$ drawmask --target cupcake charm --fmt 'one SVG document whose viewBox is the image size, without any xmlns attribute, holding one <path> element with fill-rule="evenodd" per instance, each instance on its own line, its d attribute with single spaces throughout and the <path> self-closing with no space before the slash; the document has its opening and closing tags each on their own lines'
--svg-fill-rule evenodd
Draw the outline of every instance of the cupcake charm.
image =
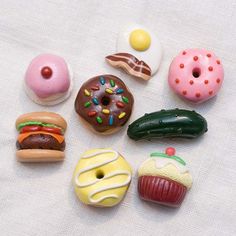
<svg viewBox="0 0 236 236">
<path fill-rule="evenodd" d="M 167 148 L 165 153 L 160 153 L 156 152 L 151 154 L 149 159 L 146 160 L 140 167 L 138 171 L 138 189 L 139 195 L 143 200 L 155 202 L 160 204 L 165 205 L 172 207 L 179 207 L 184 199 L 187 191 L 191 188 L 192 182 L 192 177 L 186 167 L 186 162 L 176 155 L 175 157 L 175 149 L 171 147 Z"/>
</svg>

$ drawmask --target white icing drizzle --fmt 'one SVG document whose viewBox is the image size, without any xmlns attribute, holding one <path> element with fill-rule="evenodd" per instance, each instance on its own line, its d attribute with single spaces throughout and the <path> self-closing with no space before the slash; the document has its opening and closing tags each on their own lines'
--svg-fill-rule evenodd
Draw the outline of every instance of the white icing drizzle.
<svg viewBox="0 0 236 236">
<path fill-rule="evenodd" d="M 155 160 L 155 162 L 156 168 L 160 169 L 164 167 L 169 164 L 171 164 L 175 166 L 180 172 L 182 174 L 186 172 L 188 172 L 188 171 L 187 167 L 181 164 L 177 161 L 173 159 L 160 157 L 154 157 L 156 158 L 151 158 Z"/>
<path fill-rule="evenodd" d="M 75 185 L 81 188 L 90 186 L 95 184 L 106 179 L 112 178 L 112 177 L 120 175 L 127 175 L 127 180 L 123 183 L 119 184 L 115 184 L 97 189 L 91 192 L 88 197 L 89 201 L 91 204 L 95 204 L 109 198 L 113 198 L 117 199 L 119 198 L 116 194 L 112 194 L 104 196 L 96 200 L 93 200 L 93 196 L 100 192 L 108 190 L 122 187 L 126 186 L 130 183 L 131 179 L 131 173 L 128 171 L 114 171 L 114 172 L 104 176 L 104 178 L 100 179 L 94 179 L 96 180 L 90 182 L 84 183 L 79 182 L 79 176 L 84 173 L 96 168 L 103 166 L 115 161 L 119 158 L 119 155 L 116 151 L 112 150 L 101 150 L 96 152 L 89 155 L 85 155 L 80 158 L 84 159 L 87 159 L 92 158 L 105 153 L 113 153 L 114 157 L 109 160 L 107 160 L 98 164 L 96 164 L 86 167 L 82 169 L 76 174 L 75 179 Z"/>
<path fill-rule="evenodd" d="M 187 167 L 181 164 L 173 159 L 160 157 L 152 157 L 154 158 L 150 158 L 144 161 L 142 165 L 143 166 L 151 160 L 152 161 L 154 160 L 155 161 L 155 165 L 157 169 L 160 169 L 165 167 L 166 165 L 171 164 L 175 166 L 180 172 L 182 174 L 187 173 L 185 172 L 189 172 Z"/>
</svg>

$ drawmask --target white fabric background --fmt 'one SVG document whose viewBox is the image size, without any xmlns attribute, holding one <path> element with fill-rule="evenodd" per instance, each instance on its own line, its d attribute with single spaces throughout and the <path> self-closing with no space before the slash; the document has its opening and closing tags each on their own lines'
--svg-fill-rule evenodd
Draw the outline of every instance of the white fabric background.
<svg viewBox="0 0 236 236">
<path fill-rule="evenodd" d="M 178 1 L 80 1 L 52 0 L 48 1 L 30 0 L 0 0 L 0 112 L 1 116 L 0 129 L 0 236 L 25 235 L 156 235 L 236 235 L 236 211 L 235 207 L 236 189 L 236 111 L 235 100 L 236 82 L 235 78 L 236 46 L 236 1 Z M 127 138 L 126 128 L 114 135 L 104 137 L 93 134 L 80 124 L 74 111 L 73 104 L 78 90 L 84 81 L 93 76 L 104 73 L 112 73 L 122 78 L 130 88 L 135 98 L 134 110 L 130 122 L 147 112 L 177 107 L 196 110 L 206 117 L 209 127 L 208 133 L 197 140 L 187 141 L 164 140 L 135 142 Z M 71 182 L 72 173 L 81 153 L 88 149 L 96 147 L 112 147 L 124 155 L 132 166 L 134 171 L 132 184 L 124 201 L 116 207 L 109 209 L 97 209 L 83 205 L 76 199 Z M 136 189 L 137 181 L 136 170 L 152 151 L 163 151 L 167 146 L 175 146 L 178 155 L 186 160 L 194 178 L 194 184 L 180 209 L 171 209 L 139 200 Z M 225 80 L 222 89 L 217 97 L 201 105 L 194 106 L 176 97 L 168 87 L 167 80 L 168 68 L 173 57 L 181 50 L 189 47 L 202 47 L 213 51 L 221 58 L 225 71 Z M 67 148 L 65 162 L 57 164 L 22 164 L 15 161 L 15 143 L 17 135 L 14 125 L 15 120 L 21 113 L 44 110 L 58 112 L 66 118 L 69 126 L 66 134 Z M 147 83 L 136 80 L 119 71 L 112 68 L 104 62 L 104 56 L 115 52 L 116 38 L 121 27 L 132 22 L 148 26 L 158 35 L 163 47 L 164 55 L 159 72 Z M 37 105 L 27 98 L 22 88 L 22 80 L 27 66 L 32 58 L 43 52 L 55 53 L 64 57 L 73 68 L 75 83 L 73 94 L 65 103 L 48 108 Z"/>
</svg>

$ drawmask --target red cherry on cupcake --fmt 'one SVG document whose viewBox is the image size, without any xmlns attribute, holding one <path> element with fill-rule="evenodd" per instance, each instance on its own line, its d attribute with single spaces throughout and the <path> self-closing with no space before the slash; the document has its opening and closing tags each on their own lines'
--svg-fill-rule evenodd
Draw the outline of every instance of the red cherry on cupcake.
<svg viewBox="0 0 236 236">
<path fill-rule="evenodd" d="M 174 156 L 175 154 L 175 148 L 171 147 L 170 147 L 166 148 L 166 149 L 165 153 L 169 156 Z"/>
<path fill-rule="evenodd" d="M 45 68 L 44 66 L 41 70 L 41 75 L 42 75 L 44 79 L 49 79 L 52 75 L 53 73 L 51 68 L 47 66 Z"/>
</svg>

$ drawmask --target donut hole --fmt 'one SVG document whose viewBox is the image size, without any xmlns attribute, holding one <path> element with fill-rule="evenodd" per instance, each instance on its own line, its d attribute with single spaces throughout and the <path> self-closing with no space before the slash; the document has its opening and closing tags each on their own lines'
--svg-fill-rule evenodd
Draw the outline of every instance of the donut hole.
<svg viewBox="0 0 236 236">
<path fill-rule="evenodd" d="M 98 170 L 98 172 L 97 170 L 95 174 L 97 179 L 101 179 L 104 178 L 104 172 L 100 170 Z"/>
<path fill-rule="evenodd" d="M 101 100 L 102 105 L 104 106 L 108 106 L 109 105 L 111 100 L 110 97 L 106 96 L 103 96 Z"/>
<path fill-rule="evenodd" d="M 195 68 L 192 70 L 192 74 L 194 78 L 196 78 L 200 77 L 201 73 L 201 72 L 200 68 Z"/>
</svg>

